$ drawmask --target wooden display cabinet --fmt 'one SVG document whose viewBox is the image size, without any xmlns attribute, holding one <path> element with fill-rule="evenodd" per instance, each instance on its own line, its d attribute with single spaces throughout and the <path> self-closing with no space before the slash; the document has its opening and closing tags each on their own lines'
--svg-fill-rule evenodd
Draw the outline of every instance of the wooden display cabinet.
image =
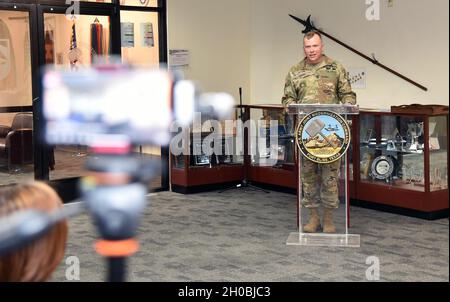
<svg viewBox="0 0 450 302">
<path fill-rule="evenodd" d="M 255 125 L 258 132 L 256 139 L 263 139 L 267 146 L 258 146 L 258 148 L 253 148 L 253 146 L 260 143 L 250 139 L 250 155 L 246 163 L 245 167 L 249 182 L 258 184 L 267 185 L 277 188 L 284 188 L 290 191 L 296 192 L 298 186 L 297 167 L 295 158 L 294 117 L 284 114 L 284 108 L 280 105 L 244 105 L 247 119 L 252 121 Z M 270 120 L 277 121 L 277 126 L 270 126 Z M 276 139 L 278 144 L 271 144 L 271 139 Z M 271 145 L 277 145 L 276 149 L 271 147 Z M 266 149 L 266 153 L 260 151 Z M 244 142 L 248 144 L 248 139 Z"/>
<path fill-rule="evenodd" d="M 202 120 L 202 124 L 189 129 L 189 137 L 187 147 L 181 155 L 175 155 L 172 151 L 170 158 L 171 186 L 173 191 L 181 193 L 192 193 L 219 188 L 236 183 L 238 183 L 244 178 L 244 157 L 236 152 L 236 133 L 233 131 L 224 132 L 224 123 L 221 123 L 220 131 L 215 131 L 207 126 L 205 127 L 208 118 Z M 208 148 L 205 142 L 212 137 L 211 134 L 220 132 L 220 134 L 214 138 L 214 143 L 209 144 L 213 149 L 216 142 L 220 141 L 220 152 L 210 152 L 206 150 Z"/>
<path fill-rule="evenodd" d="M 353 174 L 352 191 L 353 204 L 367 206 L 385 210 L 389 210 L 428 219 L 434 219 L 448 216 L 449 201 L 448 192 L 448 108 L 447 112 L 397 113 L 377 111 L 361 111 L 359 117 L 354 118 L 353 159 Z"/>
<path fill-rule="evenodd" d="M 259 150 L 253 151 L 253 144 L 249 142 L 249 133 L 247 127 L 241 137 L 243 148 L 241 153 L 235 151 L 229 160 L 225 163 L 219 159 L 213 163 L 210 158 L 194 155 L 171 155 L 171 176 L 172 190 L 184 193 L 196 192 L 200 190 L 220 188 L 233 183 L 247 182 L 274 187 L 291 191 L 297 191 L 297 170 L 294 158 L 295 143 L 292 132 L 287 131 L 284 116 L 279 121 L 279 127 L 271 134 L 278 139 L 279 150 L 270 150 L 270 146 L 266 146 L 269 151 L 278 152 L 276 156 L 276 162 L 269 164 L 264 162 L 271 154 L 259 154 Z M 237 106 L 237 110 L 242 112 L 243 121 L 253 121 L 258 133 L 257 137 L 264 137 L 269 129 L 261 121 L 274 115 L 281 116 L 284 108 L 280 105 L 243 105 Z M 191 133 L 189 154 L 192 154 L 197 145 Z M 224 141 L 232 139 L 234 148 L 237 144 L 236 128 L 233 136 L 223 137 Z M 210 134 L 202 133 L 202 139 Z M 270 137 L 266 137 L 269 142 Z M 199 160 L 200 157 L 205 161 Z"/>
<path fill-rule="evenodd" d="M 349 194 L 352 204 L 429 219 L 448 217 L 449 209 L 448 182 L 448 108 L 446 112 L 393 113 L 389 111 L 361 110 L 360 115 L 351 117 L 352 143 L 348 151 Z M 247 130 L 244 131 L 244 152 L 239 155 L 235 155 L 225 163 L 220 160 L 213 162 L 207 159 L 203 162 L 201 157 L 190 155 L 171 156 L 171 172 L 172 190 L 187 193 L 208 189 L 223 188 L 232 183 L 239 183 L 243 181 L 293 192 L 297 191 L 298 178 L 294 134 L 295 122 L 292 117 L 284 114 L 282 105 L 244 105 L 236 108 L 242 111 L 243 121 L 253 121 L 256 131 L 251 136 Z M 266 152 L 261 146 L 255 147 L 260 141 L 249 139 L 255 137 L 266 137 Z M 271 134 L 278 138 L 277 150 L 271 149 L 270 138 Z M 278 120 L 278 128 L 269 130 L 270 126 L 264 120 Z M 195 145 L 191 135 L 190 152 Z M 275 153 L 276 162 L 268 162 L 269 158 L 273 158 Z M 237 140 L 235 134 L 231 139 Z M 209 134 L 204 132 L 203 137 Z"/>
</svg>

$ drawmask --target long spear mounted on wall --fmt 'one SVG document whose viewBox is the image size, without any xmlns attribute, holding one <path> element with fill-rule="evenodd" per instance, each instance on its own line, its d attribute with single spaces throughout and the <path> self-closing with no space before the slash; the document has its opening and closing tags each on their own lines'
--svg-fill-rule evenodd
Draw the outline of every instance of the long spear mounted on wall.
<svg viewBox="0 0 450 302">
<path fill-rule="evenodd" d="M 371 58 L 355 49 L 321 30 L 316 28 L 311 21 L 311 15 L 309 15 L 305 21 L 295 16 L 289 14 L 289 16 L 300 23 L 306 27 L 301 33 L 306 33 L 312 30 L 318 31 L 323 35 L 334 41 L 340 45 L 348 49 L 374 64 L 392 73 L 406 81 L 412 84 L 425 91 L 429 90 L 422 85 L 421 85 L 405 76 L 390 68 L 382 64 L 375 59 L 375 57 Z"/>
</svg>

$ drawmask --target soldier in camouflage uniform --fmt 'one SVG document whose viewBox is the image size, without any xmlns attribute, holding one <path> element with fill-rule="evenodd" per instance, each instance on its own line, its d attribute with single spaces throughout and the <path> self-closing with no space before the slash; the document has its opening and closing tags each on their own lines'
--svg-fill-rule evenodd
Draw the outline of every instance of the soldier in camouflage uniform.
<svg viewBox="0 0 450 302">
<path fill-rule="evenodd" d="M 352 91 L 346 70 L 341 64 L 323 54 L 323 45 L 320 33 L 316 31 L 309 31 L 304 38 L 304 52 L 306 57 L 298 64 L 291 68 L 287 76 L 282 101 L 283 106 L 287 109 L 288 105 L 292 103 L 315 104 L 356 104 L 356 94 Z M 324 207 L 323 232 L 328 233 L 335 233 L 336 229 L 333 223 L 332 213 L 334 209 L 338 208 L 339 202 L 338 181 L 340 164 L 340 160 L 329 164 L 317 164 L 302 156 L 301 163 L 301 180 L 303 187 L 303 206 L 310 209 L 310 218 L 308 223 L 303 226 L 303 232 L 315 233 L 320 227 L 320 220 L 318 210 L 320 203 Z"/>
</svg>

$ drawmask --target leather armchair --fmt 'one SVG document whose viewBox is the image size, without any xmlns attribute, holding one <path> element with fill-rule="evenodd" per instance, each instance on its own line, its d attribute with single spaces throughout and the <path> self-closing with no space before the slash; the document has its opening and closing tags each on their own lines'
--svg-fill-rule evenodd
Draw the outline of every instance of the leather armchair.
<svg viewBox="0 0 450 302">
<path fill-rule="evenodd" d="M 33 153 L 33 117 L 32 113 L 17 113 L 14 118 L 11 126 L 0 125 L 0 159 L 8 168 L 8 170 L 12 170 L 13 167 L 28 164 L 32 164 L 34 156 Z"/>
</svg>

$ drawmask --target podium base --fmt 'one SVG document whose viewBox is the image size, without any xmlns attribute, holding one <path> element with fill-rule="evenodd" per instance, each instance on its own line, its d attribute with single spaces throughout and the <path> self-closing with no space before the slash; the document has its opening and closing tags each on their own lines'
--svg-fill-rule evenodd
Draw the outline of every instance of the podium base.
<svg viewBox="0 0 450 302">
<path fill-rule="evenodd" d="M 317 246 L 340 247 L 351 247 L 360 248 L 360 235 L 352 234 L 335 234 L 313 233 L 306 233 L 292 232 L 289 236 L 286 242 L 287 245 Z"/>
</svg>

